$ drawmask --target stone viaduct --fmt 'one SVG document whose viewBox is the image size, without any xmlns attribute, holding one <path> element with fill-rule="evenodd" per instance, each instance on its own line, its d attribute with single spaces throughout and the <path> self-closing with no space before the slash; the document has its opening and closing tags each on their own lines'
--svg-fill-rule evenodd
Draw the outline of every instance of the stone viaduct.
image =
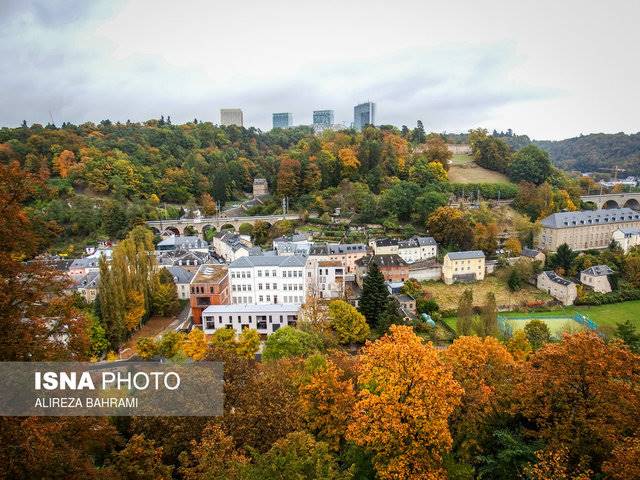
<svg viewBox="0 0 640 480">
<path fill-rule="evenodd" d="M 640 192 L 636 193 L 613 193 L 597 195 L 584 195 L 580 197 L 583 202 L 589 202 L 594 204 L 599 209 L 603 209 L 622 208 L 627 207 L 636 210 L 640 210 Z"/>
<path fill-rule="evenodd" d="M 208 228 L 215 228 L 217 232 L 222 229 L 231 229 L 238 231 L 239 227 L 244 223 L 253 224 L 260 221 L 265 222 L 271 225 L 278 221 L 285 220 L 298 220 L 301 216 L 297 214 L 289 214 L 283 215 L 276 215 L 260 216 L 204 217 L 189 219 L 174 219 L 151 221 L 147 221 L 146 225 L 158 234 L 165 235 L 185 235 L 185 231 L 189 226 L 198 234 L 202 235 L 204 230 Z"/>
</svg>

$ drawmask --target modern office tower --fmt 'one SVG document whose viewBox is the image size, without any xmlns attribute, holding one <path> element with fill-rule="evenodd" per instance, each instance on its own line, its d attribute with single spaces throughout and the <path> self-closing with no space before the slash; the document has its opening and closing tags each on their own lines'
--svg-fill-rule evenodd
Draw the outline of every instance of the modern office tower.
<svg viewBox="0 0 640 480">
<path fill-rule="evenodd" d="M 319 126 L 325 128 L 331 127 L 334 123 L 334 110 L 320 110 L 313 112 L 313 126 Z"/>
<path fill-rule="evenodd" d="M 290 128 L 293 124 L 293 117 L 292 113 L 273 113 L 273 128 Z"/>
<path fill-rule="evenodd" d="M 243 126 L 243 113 L 241 109 L 220 109 L 220 125 L 226 126 L 235 125 L 241 127 Z"/>
<path fill-rule="evenodd" d="M 365 125 L 375 125 L 375 103 L 371 102 L 367 102 L 354 106 L 354 127 L 356 131 L 361 131 Z"/>
</svg>

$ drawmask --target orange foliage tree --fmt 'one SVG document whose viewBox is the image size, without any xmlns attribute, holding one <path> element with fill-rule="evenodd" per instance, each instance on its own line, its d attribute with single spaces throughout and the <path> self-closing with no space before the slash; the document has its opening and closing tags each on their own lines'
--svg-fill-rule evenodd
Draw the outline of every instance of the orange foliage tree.
<svg viewBox="0 0 640 480">
<path fill-rule="evenodd" d="M 425 344 L 415 335 L 410 327 L 393 325 L 390 329 L 390 333 L 373 343 L 369 343 L 363 348 L 360 360 L 358 383 L 360 390 L 346 437 L 371 452 L 375 469 L 381 479 L 443 479 L 447 476 L 442 466 L 443 454 L 451 448 L 452 440 L 448 426 L 448 419 L 460 402 L 462 390 L 431 345 Z"/>
</svg>

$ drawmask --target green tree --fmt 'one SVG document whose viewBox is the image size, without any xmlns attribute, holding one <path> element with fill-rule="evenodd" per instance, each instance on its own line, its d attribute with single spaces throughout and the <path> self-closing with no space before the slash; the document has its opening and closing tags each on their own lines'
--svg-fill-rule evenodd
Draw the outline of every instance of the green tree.
<svg viewBox="0 0 640 480">
<path fill-rule="evenodd" d="M 269 336 L 266 342 L 262 357 L 267 361 L 296 356 L 305 356 L 315 351 L 320 349 L 321 346 L 316 336 L 308 332 L 297 329 L 289 326 L 285 326 Z"/>
<path fill-rule="evenodd" d="M 85 314 L 90 322 L 90 350 L 89 354 L 94 357 L 99 358 L 109 349 L 109 343 L 107 339 L 105 331 L 96 315 L 90 312 Z"/>
<path fill-rule="evenodd" d="M 152 310 L 156 315 L 163 316 L 167 316 L 176 313 L 179 308 L 179 303 L 176 286 L 173 280 L 173 276 L 171 274 L 166 268 L 162 268 L 154 275 L 154 279 L 152 295 Z"/>
<path fill-rule="evenodd" d="M 392 325 L 401 325 L 405 323 L 403 314 L 400 308 L 399 302 L 393 297 L 390 296 L 382 313 L 379 317 L 376 327 L 379 333 L 384 333 L 388 331 Z"/>
<path fill-rule="evenodd" d="M 532 348 L 536 350 L 540 348 L 551 341 L 551 334 L 549 328 L 545 322 L 537 319 L 528 321 L 524 328 L 527 338 Z"/>
<path fill-rule="evenodd" d="M 364 279 L 362 293 L 359 303 L 359 310 L 365 317 L 370 327 L 376 327 L 378 323 L 379 318 L 385 309 L 388 302 L 389 293 L 385 283 L 384 276 L 375 262 L 371 261 L 369 265 L 366 277 Z"/>
<path fill-rule="evenodd" d="M 329 317 L 332 328 L 336 331 L 340 343 L 345 344 L 361 343 L 365 341 L 369 334 L 369 327 L 364 316 L 353 306 L 342 300 L 334 300 L 329 303 Z"/>
<path fill-rule="evenodd" d="M 628 318 L 624 323 L 617 323 L 616 328 L 616 334 L 632 351 L 636 353 L 640 353 L 640 333 L 637 332 L 635 327 Z"/>
<path fill-rule="evenodd" d="M 495 295 L 492 291 L 486 294 L 486 301 L 482 308 L 477 327 L 477 334 L 482 337 L 490 336 L 497 337 L 499 333 L 498 322 L 498 313 Z"/>
<path fill-rule="evenodd" d="M 157 354 L 165 358 L 172 358 L 182 353 L 182 346 L 186 339 L 186 334 L 173 331 L 169 331 L 163 335 L 157 343 Z"/>
<path fill-rule="evenodd" d="M 458 306 L 456 326 L 456 331 L 459 336 L 466 336 L 472 334 L 473 318 L 473 293 L 471 289 L 465 289 L 459 300 Z"/>
<path fill-rule="evenodd" d="M 569 274 L 573 266 L 575 260 L 579 253 L 573 251 L 566 243 L 559 246 L 555 254 L 551 257 L 550 261 L 550 265 L 554 268 L 561 268 L 563 274 Z"/>
<path fill-rule="evenodd" d="M 247 480 L 283 480 L 287 479 L 324 480 L 349 480 L 353 478 L 353 468 L 342 471 L 339 466 L 336 458 L 330 453 L 328 445 L 324 442 L 317 441 L 307 432 L 295 432 L 289 434 L 284 438 L 277 441 L 267 453 L 254 455 L 254 463 L 247 467 L 243 476 Z"/>
<path fill-rule="evenodd" d="M 488 136 L 486 130 L 479 129 L 470 131 L 469 142 L 471 146 L 474 159 L 477 164 L 485 168 L 503 173 L 507 173 L 511 162 L 511 151 L 509 146 L 502 140 L 492 136 Z"/>
<path fill-rule="evenodd" d="M 529 144 L 517 152 L 514 156 L 509 169 L 509 176 L 516 182 L 524 181 L 531 182 L 539 185 L 545 182 L 552 172 L 552 167 L 548 153 L 535 145 Z"/>
</svg>

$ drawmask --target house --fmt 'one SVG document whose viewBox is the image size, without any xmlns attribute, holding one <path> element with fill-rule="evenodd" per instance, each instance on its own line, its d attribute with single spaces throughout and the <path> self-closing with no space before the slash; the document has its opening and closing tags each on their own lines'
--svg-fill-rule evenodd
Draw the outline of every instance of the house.
<svg viewBox="0 0 640 480">
<path fill-rule="evenodd" d="M 612 240 L 616 241 L 621 247 L 625 254 L 628 253 L 631 248 L 638 246 L 640 246 L 640 228 L 620 228 L 613 232 L 612 236 Z"/>
<path fill-rule="evenodd" d="M 571 281 L 559 276 L 554 271 L 544 271 L 537 276 L 537 288 L 548 293 L 561 302 L 565 306 L 573 304 L 577 296 L 577 287 L 575 283 Z"/>
<path fill-rule="evenodd" d="M 184 250 L 172 250 L 174 251 L 157 252 L 157 259 L 160 266 L 179 266 L 191 272 L 196 272 L 203 264 L 215 263 L 215 259 L 207 252 L 203 252 L 195 250 L 188 251 Z"/>
<path fill-rule="evenodd" d="M 485 255 L 483 251 L 477 250 L 471 251 L 450 252 L 445 255 L 442 267 L 442 276 L 444 283 L 449 284 L 456 282 L 471 282 L 484 279 L 486 269 L 485 262 Z"/>
<path fill-rule="evenodd" d="M 404 282 L 409 279 L 409 266 L 398 254 L 385 254 L 383 255 L 376 255 L 364 256 L 356 261 L 356 280 L 359 285 L 362 286 L 370 265 L 372 262 L 377 265 L 384 277 L 385 281 L 390 282 Z"/>
<path fill-rule="evenodd" d="M 161 252 L 181 250 L 182 251 L 193 251 L 208 252 L 209 248 L 209 244 L 204 240 L 197 236 L 179 236 L 173 235 L 159 242 L 156 247 L 157 251 Z"/>
<path fill-rule="evenodd" d="M 608 276 L 614 273 L 612 269 L 606 265 L 595 265 L 580 272 L 580 281 L 581 283 L 590 287 L 596 292 L 603 293 L 607 293 L 612 291 Z"/>
<path fill-rule="evenodd" d="M 228 305 L 211 305 L 202 312 L 202 328 L 207 335 L 223 328 L 232 329 L 239 335 L 244 329 L 255 329 L 263 336 L 268 336 L 283 327 L 296 325 L 301 304 L 273 304 L 267 305 L 245 304 L 230 304 Z"/>
<path fill-rule="evenodd" d="M 84 277 L 89 273 L 94 272 L 99 272 L 99 263 L 100 257 L 90 256 L 92 257 L 86 257 L 74 259 L 69 267 L 68 274 L 71 278 L 75 281 L 79 280 Z"/>
<path fill-rule="evenodd" d="M 255 178 L 253 182 L 252 193 L 253 198 L 255 198 L 269 194 L 268 183 L 266 179 L 262 178 Z"/>
<path fill-rule="evenodd" d="M 561 212 L 552 214 L 541 221 L 542 230 L 537 240 L 537 245 L 544 251 L 556 251 L 559 246 L 565 243 L 571 248 L 578 251 L 583 250 L 607 248 L 615 231 L 619 229 L 640 229 L 640 213 L 628 208 L 617 208 L 615 209 L 602 209 L 590 211 Z"/>
<path fill-rule="evenodd" d="M 330 299 L 343 298 L 345 291 L 345 270 L 341 262 L 336 260 L 324 260 L 316 263 L 316 268 L 309 266 L 306 271 L 307 273 L 306 279 L 307 283 L 307 293 L 312 296 L 322 299 Z M 307 259 L 307 266 L 309 264 Z"/>
<path fill-rule="evenodd" d="M 178 266 L 166 266 L 167 271 L 173 276 L 173 280 L 176 286 L 177 295 L 180 300 L 188 300 L 190 297 L 190 284 L 192 280 L 195 275 L 194 272 L 189 271 L 182 267 Z"/>
<path fill-rule="evenodd" d="M 522 250 L 520 258 L 524 259 L 528 261 L 538 261 L 544 264 L 546 257 L 544 253 L 538 250 L 525 247 Z"/>
<path fill-rule="evenodd" d="M 418 261 L 409 264 L 409 278 L 419 281 L 423 281 L 440 280 L 442 275 L 442 265 L 438 263 L 435 258 Z"/>
<path fill-rule="evenodd" d="M 226 265 L 205 264 L 200 266 L 197 272 L 192 279 L 190 285 L 190 303 L 192 319 L 195 325 L 201 325 L 202 312 L 210 305 L 224 305 L 229 303 L 229 273 Z"/>
<path fill-rule="evenodd" d="M 308 255 L 312 244 L 307 235 L 301 234 L 296 234 L 292 235 L 279 237 L 273 240 L 273 249 L 277 255 L 301 255 L 306 256 Z"/>
<path fill-rule="evenodd" d="M 306 297 L 306 277 L 305 272 L 306 258 L 301 256 L 285 256 L 266 255 L 262 256 L 245 256 L 231 262 L 229 267 L 230 304 L 303 304 Z"/>
<path fill-rule="evenodd" d="M 417 312 L 415 299 L 411 296 L 406 294 L 392 294 L 391 297 L 397 301 L 400 307 L 400 310 L 405 318 L 409 318 L 412 319 L 416 317 Z"/>
<path fill-rule="evenodd" d="M 252 248 L 253 247 L 249 236 L 236 234 L 230 231 L 224 230 L 214 235 L 212 244 L 215 252 L 227 262 L 232 262 L 237 259 L 255 253 Z"/>
<path fill-rule="evenodd" d="M 355 273 L 357 269 L 356 264 L 357 260 L 367 255 L 367 246 L 364 244 L 345 244 L 329 243 L 327 244 L 314 244 L 310 247 L 307 265 L 307 269 L 312 271 L 317 268 L 319 262 L 324 261 L 337 261 L 341 263 L 344 269 L 345 276 L 349 280 L 355 280 Z"/>
<path fill-rule="evenodd" d="M 406 240 L 400 240 L 384 238 L 370 241 L 370 245 L 375 255 L 398 254 L 405 262 L 410 263 L 437 257 L 437 242 L 431 237 L 414 236 Z"/>
<path fill-rule="evenodd" d="M 84 299 L 88 303 L 94 302 L 97 296 L 99 287 L 100 277 L 100 271 L 91 271 L 77 281 L 73 286 L 73 290 L 79 293 Z"/>
</svg>

